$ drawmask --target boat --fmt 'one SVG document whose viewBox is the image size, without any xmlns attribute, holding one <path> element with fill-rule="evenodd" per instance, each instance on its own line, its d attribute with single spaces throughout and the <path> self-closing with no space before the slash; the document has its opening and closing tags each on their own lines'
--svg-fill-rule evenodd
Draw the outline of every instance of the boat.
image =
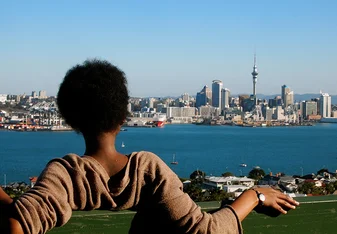
<svg viewBox="0 0 337 234">
<path fill-rule="evenodd" d="M 171 164 L 175 165 L 179 164 L 178 163 L 175 158 L 175 154 L 173 154 L 172 159 L 172 160 Z"/>
<path fill-rule="evenodd" d="M 166 115 L 160 114 L 156 114 L 155 116 L 154 114 L 153 121 L 153 125 L 157 127 L 163 127 L 165 125 L 166 119 Z"/>
<path fill-rule="evenodd" d="M 247 164 L 242 163 L 241 162 L 240 167 L 247 167 Z"/>
<path fill-rule="evenodd" d="M 121 147 L 124 148 L 125 146 L 124 142 L 122 142 Z"/>
<path fill-rule="evenodd" d="M 204 124 L 205 120 L 202 118 L 198 118 L 196 122 L 195 123 L 196 125 L 200 125 Z"/>
</svg>

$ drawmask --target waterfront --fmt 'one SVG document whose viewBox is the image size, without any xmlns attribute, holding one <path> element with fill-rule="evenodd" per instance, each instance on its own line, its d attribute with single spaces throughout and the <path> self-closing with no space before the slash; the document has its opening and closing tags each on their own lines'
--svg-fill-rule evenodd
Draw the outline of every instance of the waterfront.
<svg viewBox="0 0 337 234">
<path fill-rule="evenodd" d="M 158 155 L 181 177 L 188 177 L 191 172 L 197 169 L 204 171 L 208 174 L 219 175 L 225 171 L 229 171 L 237 175 L 245 175 L 255 166 L 259 166 L 267 172 L 284 172 L 288 174 L 301 174 L 316 173 L 320 168 L 326 167 L 331 171 L 337 170 L 337 124 L 318 124 L 311 127 L 285 127 L 263 128 L 246 128 L 223 126 L 167 125 L 163 128 L 131 128 L 127 131 L 121 132 L 117 138 L 116 146 L 121 152 L 126 154 L 134 151 L 145 150 L 154 152 Z M 4 184 L 4 174 L 6 174 L 7 182 L 18 181 L 28 181 L 28 177 L 38 175 L 49 160 L 55 157 L 60 157 L 70 152 L 81 154 L 85 151 L 82 137 L 73 132 L 22 132 L 0 131 L 0 184 Z M 179 165 L 170 165 L 173 153 Z M 245 163 L 248 167 L 239 167 L 240 163 Z M 126 147 L 121 147 L 123 141 Z"/>
</svg>

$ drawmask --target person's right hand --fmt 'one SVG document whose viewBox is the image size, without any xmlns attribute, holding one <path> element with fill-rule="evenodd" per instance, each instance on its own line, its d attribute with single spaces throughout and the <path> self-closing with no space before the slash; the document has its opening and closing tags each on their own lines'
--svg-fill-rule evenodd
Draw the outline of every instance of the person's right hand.
<svg viewBox="0 0 337 234">
<path fill-rule="evenodd" d="M 262 213 L 272 217 L 275 217 L 281 214 L 285 214 L 291 209 L 295 209 L 299 204 L 299 202 L 298 202 L 289 196 L 279 191 L 272 188 L 254 188 L 254 190 L 260 193 L 264 194 L 265 198 L 266 198 L 262 205 L 260 205 L 256 206 L 254 210 L 259 213 Z"/>
</svg>

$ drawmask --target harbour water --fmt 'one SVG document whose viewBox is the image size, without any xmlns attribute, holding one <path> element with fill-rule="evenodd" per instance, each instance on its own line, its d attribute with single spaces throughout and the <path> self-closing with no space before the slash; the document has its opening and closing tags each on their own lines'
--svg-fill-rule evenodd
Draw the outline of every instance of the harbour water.
<svg viewBox="0 0 337 234">
<path fill-rule="evenodd" d="M 268 172 L 283 172 L 287 174 L 302 174 L 315 173 L 323 167 L 333 171 L 337 170 L 337 124 L 318 124 L 314 126 L 301 127 L 246 128 L 227 126 L 179 125 L 167 125 L 162 128 L 130 128 L 118 135 L 116 146 L 119 151 L 126 154 L 136 151 L 144 150 L 153 152 L 160 156 L 180 177 L 189 177 L 190 173 L 197 169 L 205 171 L 209 175 L 221 175 L 224 171 L 229 171 L 239 176 L 246 175 L 253 167 L 258 166 Z M 28 177 L 39 175 L 48 161 L 56 157 L 61 157 L 70 152 L 82 155 L 84 151 L 84 144 L 81 136 L 73 132 L 24 132 L 0 131 L 0 184 L 4 184 L 6 174 L 6 183 L 17 181 L 29 181 Z M 171 164 L 173 153 L 178 164 L 174 165 Z M 248 167 L 239 167 L 243 162 Z"/>
</svg>

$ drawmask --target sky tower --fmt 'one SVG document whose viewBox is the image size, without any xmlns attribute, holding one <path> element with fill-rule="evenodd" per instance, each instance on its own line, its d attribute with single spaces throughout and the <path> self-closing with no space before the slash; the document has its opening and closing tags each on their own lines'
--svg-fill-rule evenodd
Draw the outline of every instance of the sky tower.
<svg viewBox="0 0 337 234">
<path fill-rule="evenodd" d="M 256 85 L 258 73 L 257 71 L 256 60 L 256 54 L 254 54 L 254 61 L 253 72 L 251 73 L 253 78 L 253 95 L 255 99 L 255 105 L 257 100 L 256 95 Z"/>
</svg>

